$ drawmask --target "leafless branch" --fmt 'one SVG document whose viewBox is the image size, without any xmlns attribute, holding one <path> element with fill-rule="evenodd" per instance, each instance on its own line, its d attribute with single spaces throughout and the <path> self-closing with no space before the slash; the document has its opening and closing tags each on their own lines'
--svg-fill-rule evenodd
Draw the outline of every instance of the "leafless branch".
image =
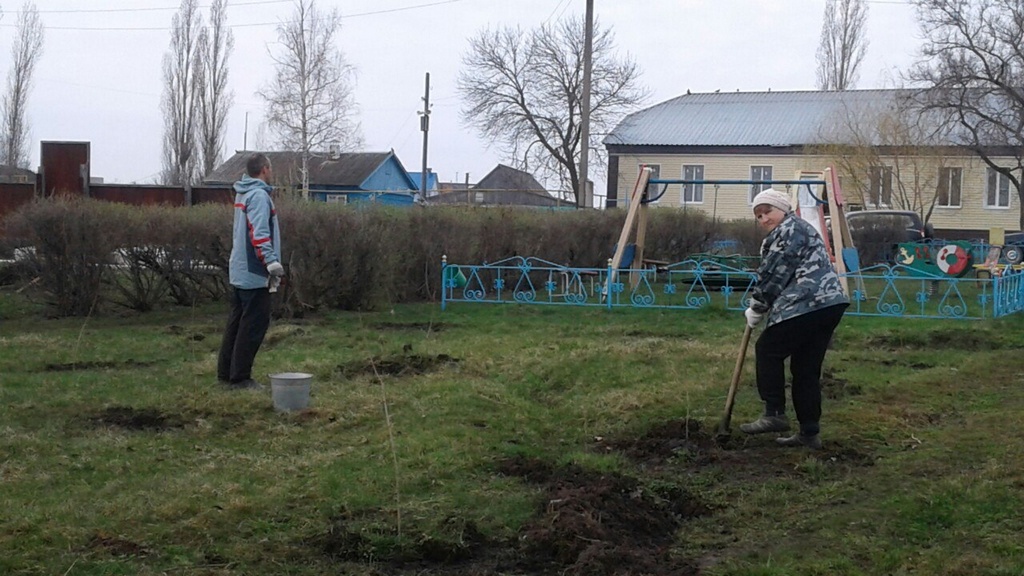
<svg viewBox="0 0 1024 576">
<path fill-rule="evenodd" d="M 463 101 L 462 120 L 507 154 L 513 167 L 531 171 L 544 180 L 553 179 L 574 198 L 579 188 L 578 160 L 581 148 L 581 121 L 584 21 L 578 16 L 530 31 L 509 27 L 483 30 L 470 39 L 469 49 L 463 56 L 464 67 L 459 77 L 458 86 Z M 599 140 L 619 119 L 647 99 L 647 90 L 639 86 L 640 70 L 632 58 L 616 58 L 612 33 L 595 23 L 592 62 L 590 131 L 590 157 L 598 167 L 605 157 Z"/>
</svg>

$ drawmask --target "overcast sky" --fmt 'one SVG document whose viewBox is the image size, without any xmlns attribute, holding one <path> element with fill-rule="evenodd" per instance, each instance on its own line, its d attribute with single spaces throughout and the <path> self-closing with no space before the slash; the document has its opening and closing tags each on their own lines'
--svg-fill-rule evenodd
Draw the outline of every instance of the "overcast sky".
<svg viewBox="0 0 1024 576">
<path fill-rule="evenodd" d="M 585 11 L 585 0 L 317 0 L 322 10 L 337 6 L 344 19 L 338 46 L 359 72 L 356 93 L 367 152 L 394 149 L 408 171 L 421 170 L 422 140 L 417 112 L 421 110 L 425 73 L 430 72 L 432 112 L 428 163 L 443 181 L 477 181 L 506 158 L 462 124 L 456 82 L 468 39 L 487 26 L 511 25 L 530 29 Z M 153 183 L 161 168 L 161 61 L 168 48 L 170 23 L 178 0 L 34 0 L 46 28 L 44 51 L 35 74 L 28 115 L 31 126 L 33 168 L 38 164 L 39 141 L 91 141 L 92 174 L 111 182 Z M 650 105 L 687 92 L 804 90 L 815 89 L 815 60 L 825 0 L 595 0 L 595 14 L 601 25 L 613 30 L 618 51 L 630 54 L 644 70 L 641 79 L 651 93 Z M 263 105 L 255 93 L 274 73 L 268 52 L 276 43 L 276 25 L 291 14 L 292 0 L 229 0 L 228 21 L 236 40 L 230 63 L 230 82 L 236 98 L 229 117 L 225 157 L 253 142 L 263 115 Z M 904 0 L 868 0 L 868 47 L 857 88 L 891 87 L 914 60 L 920 41 L 912 7 Z M 20 0 L 0 0 L 5 15 L 0 23 L 0 72 L 6 75 Z M 201 0 L 204 18 L 210 1 Z M 604 185 L 599 179 L 595 189 L 601 195 Z"/>
</svg>

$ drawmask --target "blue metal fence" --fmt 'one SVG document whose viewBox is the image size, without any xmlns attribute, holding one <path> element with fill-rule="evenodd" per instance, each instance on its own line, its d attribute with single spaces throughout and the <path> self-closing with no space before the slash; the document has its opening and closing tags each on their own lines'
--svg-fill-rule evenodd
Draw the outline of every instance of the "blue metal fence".
<svg viewBox="0 0 1024 576">
<path fill-rule="evenodd" d="M 604 268 L 569 267 L 532 257 L 511 257 L 496 262 L 477 265 L 451 264 L 442 259 L 442 310 L 450 303 L 510 303 L 544 305 L 685 309 L 698 309 L 714 305 L 733 310 L 744 310 L 756 278 L 753 265 L 743 257 L 701 256 L 668 265 L 612 270 L 610 263 Z M 900 265 L 877 265 L 845 275 L 853 298 L 847 314 L 863 316 L 971 319 L 1000 317 L 1024 310 L 1024 272 L 1007 268 L 1002 275 L 991 277 L 964 277 L 936 276 Z"/>
</svg>

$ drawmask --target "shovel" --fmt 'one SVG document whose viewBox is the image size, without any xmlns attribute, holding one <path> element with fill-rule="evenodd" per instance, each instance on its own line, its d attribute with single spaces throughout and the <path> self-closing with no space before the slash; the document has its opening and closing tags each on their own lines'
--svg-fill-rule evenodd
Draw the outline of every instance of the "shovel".
<svg viewBox="0 0 1024 576">
<path fill-rule="evenodd" d="M 730 425 L 732 412 L 736 393 L 752 330 L 750 326 L 746 325 L 742 338 L 726 401 L 725 410 L 716 430 L 716 439 L 723 440 L 730 436 Z"/>
</svg>

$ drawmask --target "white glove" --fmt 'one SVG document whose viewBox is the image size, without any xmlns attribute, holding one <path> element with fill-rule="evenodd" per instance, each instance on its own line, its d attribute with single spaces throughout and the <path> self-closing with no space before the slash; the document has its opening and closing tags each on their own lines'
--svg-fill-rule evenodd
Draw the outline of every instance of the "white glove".
<svg viewBox="0 0 1024 576">
<path fill-rule="evenodd" d="M 755 311 L 752 307 L 748 307 L 745 311 L 746 322 L 748 327 L 753 328 L 757 326 L 763 318 L 763 314 Z"/>
<path fill-rule="evenodd" d="M 275 261 L 267 266 L 267 270 L 270 275 L 276 277 L 280 277 L 284 275 L 284 267 L 279 261 Z"/>
<path fill-rule="evenodd" d="M 282 277 L 278 276 L 270 276 L 268 286 L 268 291 L 271 293 L 277 293 L 278 289 L 282 282 Z"/>
</svg>

